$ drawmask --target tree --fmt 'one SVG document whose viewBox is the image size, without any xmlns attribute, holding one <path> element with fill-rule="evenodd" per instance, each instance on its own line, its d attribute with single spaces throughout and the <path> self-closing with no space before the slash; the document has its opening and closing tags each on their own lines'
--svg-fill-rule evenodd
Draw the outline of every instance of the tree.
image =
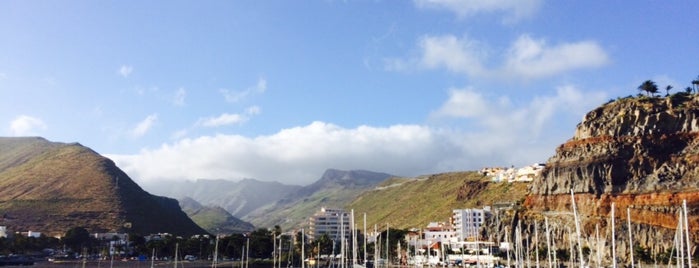
<svg viewBox="0 0 699 268">
<path fill-rule="evenodd" d="M 81 252 L 81 248 L 89 242 L 90 238 L 90 234 L 85 228 L 81 227 L 74 227 L 67 231 L 62 239 L 62 241 L 65 245 L 73 250 L 73 252 Z"/>
<path fill-rule="evenodd" d="M 273 247 L 272 232 L 264 228 L 260 228 L 250 234 L 250 257 L 259 258 L 270 258 L 273 251 Z"/>
<path fill-rule="evenodd" d="M 322 255 L 325 254 L 331 254 L 333 250 L 333 242 L 332 240 L 327 233 L 323 233 L 323 234 L 314 241 L 313 240 L 313 245 L 314 247 L 318 246 L 321 247 L 317 250 L 321 251 L 318 253 Z"/>
<path fill-rule="evenodd" d="M 145 237 L 139 234 L 133 233 L 128 234 L 128 239 L 133 250 L 140 255 L 141 254 L 146 254 L 150 253 L 147 250 Z"/>
<path fill-rule="evenodd" d="M 669 91 L 674 87 L 670 85 L 667 85 L 665 89 L 666 91 L 666 96 L 669 96 Z"/>
<path fill-rule="evenodd" d="M 647 80 L 641 84 L 638 88 L 641 92 L 642 91 L 646 92 L 649 96 L 652 95 L 653 95 L 658 92 L 658 88 L 656 84 L 651 80 Z"/>
<path fill-rule="evenodd" d="M 692 82 L 692 86 L 693 88 L 695 93 L 697 90 L 698 87 L 699 89 L 699 76 L 698 78 L 692 81 L 691 84 Z"/>
</svg>

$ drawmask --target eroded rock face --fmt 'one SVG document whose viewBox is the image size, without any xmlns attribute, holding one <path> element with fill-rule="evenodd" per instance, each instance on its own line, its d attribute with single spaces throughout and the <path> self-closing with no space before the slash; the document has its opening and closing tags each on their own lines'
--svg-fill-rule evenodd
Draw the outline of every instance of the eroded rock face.
<svg viewBox="0 0 699 268">
<path fill-rule="evenodd" d="M 542 173 L 541 183 L 534 183 L 531 192 L 537 195 L 566 194 L 572 189 L 577 193 L 587 193 L 599 196 L 606 194 L 644 193 L 662 191 L 694 191 L 699 188 L 699 180 L 695 179 L 699 173 L 698 163 L 699 157 L 699 99 L 693 96 L 681 95 L 666 98 L 622 99 L 607 104 L 588 113 L 578 126 L 574 137 L 557 148 L 555 155 L 548 160 L 546 169 Z"/>
<path fill-rule="evenodd" d="M 601 243 L 608 246 L 611 239 L 611 206 L 615 206 L 617 253 L 619 260 L 628 261 L 630 257 L 628 234 L 632 233 L 634 245 L 656 255 L 671 249 L 678 224 L 678 217 L 683 201 L 687 201 L 692 244 L 696 245 L 699 240 L 699 96 L 684 94 L 676 94 L 665 98 L 625 98 L 608 103 L 588 113 L 579 124 L 573 137 L 557 148 L 555 155 L 548 160 L 541 177 L 531 184 L 530 192 L 518 217 L 529 230 L 535 221 L 541 229 L 544 218 L 559 228 L 552 234 L 562 241 L 568 241 L 570 229 L 575 230 L 572 213 L 571 188 L 575 195 L 575 201 L 580 218 L 583 247 L 589 247 L 595 255 L 597 244 L 594 236 L 599 228 L 606 240 Z M 627 218 L 632 222 L 630 232 L 627 224 Z M 610 252 L 607 248 L 604 254 L 609 260 Z"/>
</svg>

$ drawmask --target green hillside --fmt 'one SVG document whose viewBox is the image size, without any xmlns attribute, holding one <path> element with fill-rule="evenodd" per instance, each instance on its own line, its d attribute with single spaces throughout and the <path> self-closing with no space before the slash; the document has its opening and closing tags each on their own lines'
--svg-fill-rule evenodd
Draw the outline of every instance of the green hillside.
<svg viewBox="0 0 699 268">
<path fill-rule="evenodd" d="M 215 206 L 204 206 L 191 198 L 184 198 L 179 200 L 180 207 L 196 224 L 213 234 L 222 235 L 227 235 L 241 233 L 251 232 L 255 230 L 254 226 L 235 217 L 221 207 Z"/>
<path fill-rule="evenodd" d="M 386 181 L 374 189 L 365 192 L 348 205 L 346 209 L 354 209 L 357 222 L 361 222 L 363 213 L 367 213 L 367 226 L 379 225 L 384 226 L 388 223 L 392 228 L 403 228 L 423 227 L 432 221 L 447 221 L 451 215 L 452 209 L 469 208 L 479 208 L 485 206 L 502 203 L 515 203 L 523 201 L 527 193 L 528 184 L 520 183 L 499 183 L 491 182 L 490 179 L 475 172 L 456 172 L 431 175 L 417 178 L 393 178 Z"/>
</svg>

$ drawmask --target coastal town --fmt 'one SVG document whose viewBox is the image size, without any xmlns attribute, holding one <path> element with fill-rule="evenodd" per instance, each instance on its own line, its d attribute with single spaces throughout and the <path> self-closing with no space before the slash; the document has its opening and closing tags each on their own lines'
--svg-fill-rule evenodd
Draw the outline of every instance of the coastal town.
<svg viewBox="0 0 699 268">
<path fill-rule="evenodd" d="M 391 254 L 397 263 L 435 265 L 450 263 L 473 263 L 477 257 L 481 262 L 495 263 L 500 252 L 507 252 L 509 244 L 484 240 L 481 234 L 481 228 L 492 215 L 492 209 L 503 209 L 502 203 L 495 207 L 489 206 L 469 208 L 453 209 L 448 219 L 436 219 L 423 227 L 403 230 L 402 242 L 390 242 L 388 249 L 394 244 L 404 244 L 404 249 L 393 248 L 393 253 L 381 250 L 387 236 L 390 226 L 366 226 L 365 213 L 363 229 L 359 216 L 350 210 L 322 207 L 303 224 L 304 228 L 285 232 L 273 229 L 263 230 L 261 232 L 277 238 L 267 238 L 280 243 L 272 250 L 290 250 L 291 245 L 280 246 L 286 243 L 300 243 L 292 239 L 296 233 L 302 232 L 311 249 L 314 242 L 328 239 L 335 244 L 328 252 L 315 251 L 318 259 L 340 258 L 339 253 L 331 254 L 343 243 L 350 243 L 354 245 L 370 245 L 376 252 L 367 252 L 365 248 L 360 251 L 364 254 L 375 255 L 388 259 Z M 203 234 L 190 237 L 177 237 L 167 233 L 159 233 L 142 236 L 137 234 L 116 232 L 92 233 L 81 242 L 83 247 L 88 243 L 100 249 L 81 250 L 78 245 L 68 245 L 74 230 L 68 230 L 65 235 L 48 238 L 41 232 L 31 230 L 23 231 L 8 230 L 6 226 L 0 226 L 0 239 L 7 241 L 15 241 L 20 238 L 35 241 L 54 241 L 54 248 L 43 248 L 40 252 L 22 251 L 35 256 L 44 256 L 46 260 L 57 261 L 86 258 L 107 260 L 115 257 L 119 259 L 125 258 L 167 260 L 175 257 L 167 252 L 173 246 L 165 244 L 174 241 L 199 241 L 200 245 L 198 252 L 190 247 L 182 247 L 183 253 L 179 256 L 184 260 L 213 259 L 211 244 L 219 237 L 232 237 L 236 234 Z M 498 183 L 530 183 L 542 170 L 545 165 L 536 164 L 519 168 L 484 168 L 479 172 L 490 181 Z M 239 252 L 233 250 L 231 255 L 222 254 L 218 257 L 226 260 L 246 258 Z M 239 241 L 248 241 L 255 235 L 249 233 L 240 235 Z M 239 249 L 259 252 L 252 257 L 263 257 L 260 252 L 241 244 Z M 151 248 L 154 255 L 148 256 L 143 252 L 143 248 Z M 365 255 L 361 259 L 370 258 Z M 289 241 L 283 242 L 284 237 Z M 257 242 L 252 246 L 259 246 Z"/>
</svg>

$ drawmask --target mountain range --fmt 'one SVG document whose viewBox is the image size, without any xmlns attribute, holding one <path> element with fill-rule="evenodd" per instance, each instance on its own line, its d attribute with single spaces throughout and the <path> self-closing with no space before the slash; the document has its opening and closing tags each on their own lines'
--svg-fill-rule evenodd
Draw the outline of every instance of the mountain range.
<svg viewBox="0 0 699 268">
<path fill-rule="evenodd" d="M 329 169 L 315 182 L 306 186 L 287 185 L 276 182 L 266 182 L 253 179 L 246 179 L 239 181 L 217 180 L 200 179 L 195 181 L 191 181 L 143 184 L 145 188 L 154 193 L 179 199 L 188 198 L 206 206 L 221 207 L 236 217 L 248 222 L 259 228 L 269 228 L 278 225 L 284 229 L 300 227 L 304 224 L 307 218 L 322 207 L 343 207 L 361 193 L 373 187 L 393 176 L 389 174 L 362 170 L 354 170 L 346 171 L 334 169 Z"/>
</svg>

